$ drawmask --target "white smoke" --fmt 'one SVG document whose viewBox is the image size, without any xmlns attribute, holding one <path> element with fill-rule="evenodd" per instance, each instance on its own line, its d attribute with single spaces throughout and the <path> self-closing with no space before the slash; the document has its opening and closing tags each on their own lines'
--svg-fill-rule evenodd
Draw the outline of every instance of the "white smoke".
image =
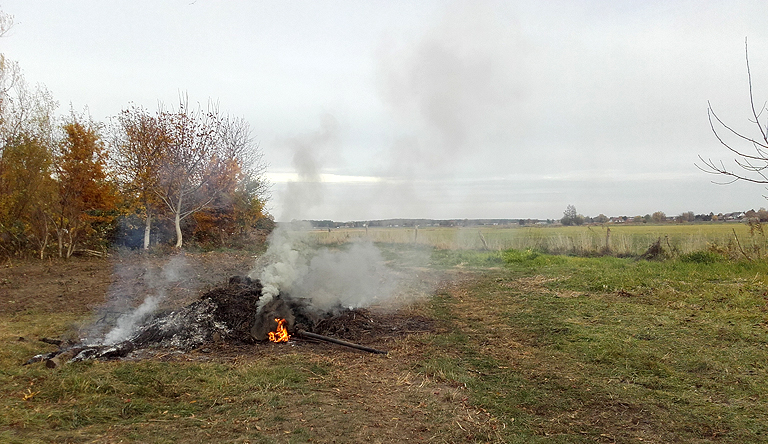
<svg viewBox="0 0 768 444">
<path fill-rule="evenodd" d="M 397 280 L 394 272 L 387 267 L 380 251 L 369 241 L 357 240 L 346 250 L 322 250 L 310 260 L 306 275 L 295 285 L 292 295 L 309 300 L 312 306 L 318 310 L 325 311 L 338 307 L 351 309 L 386 303 L 395 293 Z"/>
<path fill-rule="evenodd" d="M 161 298 L 156 296 L 148 296 L 141 305 L 129 313 L 127 313 L 118 318 L 117 325 L 106 334 L 102 342 L 106 345 L 118 343 L 123 341 L 129 338 L 139 324 L 150 314 L 155 311 Z"/>
<path fill-rule="evenodd" d="M 145 283 L 151 288 L 154 294 L 147 296 L 143 302 L 137 307 L 122 315 L 118 318 L 114 327 L 106 333 L 100 343 L 106 345 L 114 344 L 128 339 L 136 330 L 137 326 L 141 325 L 144 320 L 156 310 L 158 306 L 165 298 L 169 287 L 180 280 L 183 276 L 183 271 L 187 266 L 187 262 L 183 255 L 173 257 L 164 265 L 160 277 L 150 272 L 144 276 Z"/>
<path fill-rule="evenodd" d="M 259 300 L 259 311 L 275 297 L 281 293 L 306 300 L 312 307 L 319 311 L 325 311 L 337 308 L 358 308 L 384 303 L 394 295 L 398 281 L 396 273 L 387 267 L 381 252 L 370 241 L 358 239 L 345 249 L 335 250 L 314 248 L 310 243 L 309 224 L 280 224 L 270 237 L 268 250 L 264 257 L 268 264 L 261 269 L 251 272 L 251 277 L 258 277 L 263 286 L 262 296 Z"/>
<path fill-rule="evenodd" d="M 258 303 L 258 309 L 260 313 L 263 307 L 282 291 L 291 291 L 294 283 L 306 274 L 308 245 L 307 232 L 309 224 L 292 223 L 288 225 L 280 223 L 270 235 L 268 241 L 268 249 L 264 256 L 268 264 L 260 272 L 252 271 L 249 275 L 253 278 L 258 277 L 263 286 L 262 295 Z"/>
<path fill-rule="evenodd" d="M 323 185 L 321 175 L 325 166 L 334 156 L 339 147 L 339 124 L 332 115 L 321 115 L 320 129 L 286 139 L 281 144 L 292 152 L 292 161 L 298 180 L 287 183 L 283 197 L 283 213 L 280 220 L 295 220 L 288 224 L 282 222 L 268 238 L 268 249 L 262 260 L 266 262 L 266 266 L 249 274 L 251 278 L 258 278 L 263 286 L 258 305 L 259 314 L 279 294 L 288 294 L 293 298 L 305 298 L 316 310 L 327 310 L 338 307 L 353 308 L 366 306 L 384 301 L 391 296 L 395 287 L 394 273 L 387 268 L 379 250 L 371 243 L 358 242 L 344 250 L 334 251 L 314 248 L 311 244 L 310 223 L 294 221 L 311 217 L 312 211 L 323 199 Z"/>
<path fill-rule="evenodd" d="M 308 219 L 312 210 L 322 203 L 324 195 L 324 185 L 321 178 L 321 174 L 329 159 L 335 157 L 339 141 L 339 125 L 335 117 L 329 114 L 323 114 L 320 119 L 320 128 L 314 131 L 288 138 L 279 142 L 279 145 L 289 150 L 292 154 L 292 163 L 299 180 L 286 183 L 286 191 L 282 193 L 283 209 L 280 220 Z"/>
</svg>

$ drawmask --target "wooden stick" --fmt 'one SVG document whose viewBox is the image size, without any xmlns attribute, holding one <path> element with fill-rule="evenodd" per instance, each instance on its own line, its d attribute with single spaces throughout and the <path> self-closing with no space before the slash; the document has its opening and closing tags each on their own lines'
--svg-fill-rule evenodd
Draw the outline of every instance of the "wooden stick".
<svg viewBox="0 0 768 444">
<path fill-rule="evenodd" d="M 742 251 L 741 252 L 747 260 L 752 261 L 752 258 L 747 255 L 743 249 L 741 245 L 737 235 L 735 229 L 732 229 L 735 238 L 740 251 Z"/>
<path fill-rule="evenodd" d="M 323 341 L 329 342 L 348 347 L 372 353 L 379 354 L 388 354 L 388 351 L 384 351 L 371 348 L 337 339 L 313 333 L 307 332 L 299 329 L 296 333 L 297 336 L 307 338 L 315 339 Z"/>
</svg>

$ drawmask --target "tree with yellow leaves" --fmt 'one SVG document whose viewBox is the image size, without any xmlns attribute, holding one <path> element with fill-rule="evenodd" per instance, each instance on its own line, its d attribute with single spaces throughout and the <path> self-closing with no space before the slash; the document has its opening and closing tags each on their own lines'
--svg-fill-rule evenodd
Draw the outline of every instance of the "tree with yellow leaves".
<svg viewBox="0 0 768 444">
<path fill-rule="evenodd" d="M 59 145 L 55 165 L 58 193 L 57 211 L 53 219 L 56 228 L 59 256 L 70 257 L 79 244 L 87 241 L 104 239 L 110 224 L 116 215 L 117 194 L 113 183 L 108 179 L 106 171 L 106 152 L 96 123 L 73 114 L 69 121 L 63 125 L 64 137 Z"/>
</svg>

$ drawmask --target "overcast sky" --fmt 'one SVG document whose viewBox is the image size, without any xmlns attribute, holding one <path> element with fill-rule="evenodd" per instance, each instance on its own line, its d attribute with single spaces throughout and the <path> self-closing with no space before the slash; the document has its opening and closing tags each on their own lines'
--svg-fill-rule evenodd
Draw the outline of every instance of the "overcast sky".
<svg viewBox="0 0 768 444">
<path fill-rule="evenodd" d="M 707 119 L 707 100 L 725 121 L 751 132 L 744 41 L 748 37 L 755 98 L 760 105 L 768 98 L 768 29 L 765 25 L 765 1 L 570 1 L 566 2 L 460 1 L 63 1 L 0 1 L 0 9 L 15 16 L 15 28 L 0 41 L 0 51 L 20 63 L 28 83 L 43 83 L 60 103 L 61 114 L 87 106 L 95 120 L 106 121 L 133 102 L 154 111 L 159 101 L 172 106 L 185 91 L 192 102 L 218 101 L 221 111 L 247 119 L 264 155 L 273 185 L 269 211 L 279 220 L 308 219 L 360 220 L 390 218 L 560 218 L 567 204 L 586 215 L 641 215 L 661 210 L 672 216 L 684 212 L 727 212 L 767 206 L 764 187 L 749 184 L 715 185 L 712 177 L 696 169 L 697 158 L 730 159 L 712 134 Z"/>
</svg>

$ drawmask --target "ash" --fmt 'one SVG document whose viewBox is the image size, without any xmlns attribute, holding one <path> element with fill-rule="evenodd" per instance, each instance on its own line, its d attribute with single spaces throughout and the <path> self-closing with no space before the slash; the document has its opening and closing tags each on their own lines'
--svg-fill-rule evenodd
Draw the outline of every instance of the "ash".
<svg viewBox="0 0 768 444">
<path fill-rule="evenodd" d="M 173 348 L 187 351 L 199 347 L 207 342 L 224 340 L 232 342 L 253 342 L 250 332 L 262 287 L 259 281 L 241 277 L 232 277 L 226 286 L 214 289 L 202 295 L 199 300 L 179 310 L 156 316 L 146 324 L 129 340 L 139 348 L 154 347 Z"/>
<path fill-rule="evenodd" d="M 234 331 L 227 324 L 217 319 L 216 314 L 217 305 L 209 298 L 196 302 L 180 310 L 169 313 L 163 316 L 157 317 L 142 327 L 140 333 L 129 339 L 137 348 L 152 347 L 172 348 L 184 350 L 190 350 L 198 347 L 211 340 L 214 336 L 224 338 L 229 336 Z"/>
<path fill-rule="evenodd" d="M 260 281 L 241 277 L 232 277 L 226 286 L 216 288 L 202 295 L 200 299 L 181 309 L 157 314 L 138 328 L 136 332 L 126 340 L 116 344 L 102 344 L 96 345 L 81 343 L 76 344 L 60 342 L 59 350 L 34 356 L 26 364 L 43 361 L 49 366 L 56 366 L 63 357 L 65 362 L 92 359 L 112 359 L 128 357 L 140 349 L 155 348 L 173 349 L 187 352 L 210 342 L 226 341 L 240 343 L 255 342 L 250 332 L 255 320 L 255 315 L 262 288 Z"/>
</svg>

